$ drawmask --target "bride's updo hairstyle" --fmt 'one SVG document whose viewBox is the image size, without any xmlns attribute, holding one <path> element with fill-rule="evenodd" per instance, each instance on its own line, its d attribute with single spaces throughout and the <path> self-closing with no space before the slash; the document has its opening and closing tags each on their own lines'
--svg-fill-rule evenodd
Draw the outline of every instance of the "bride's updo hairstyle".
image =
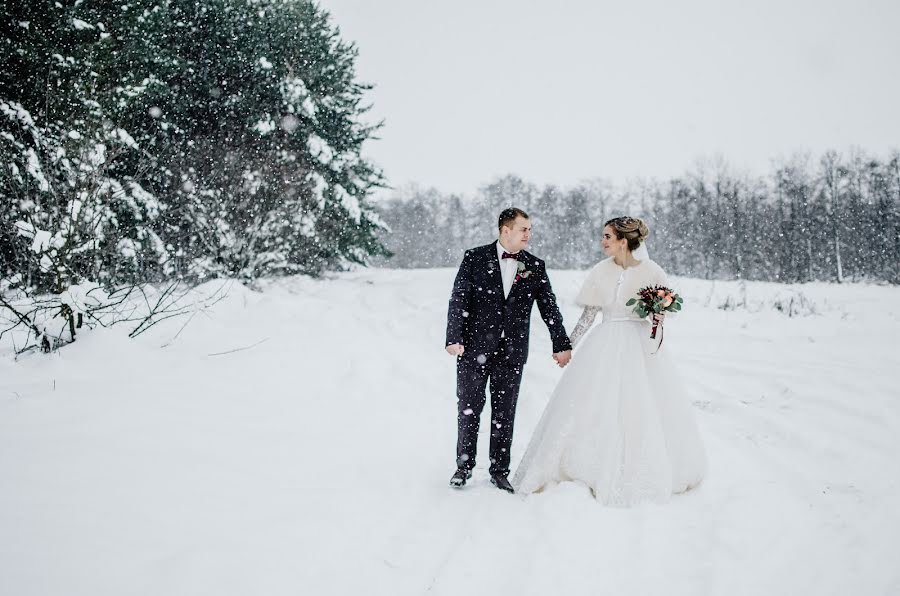
<svg viewBox="0 0 900 596">
<path fill-rule="evenodd" d="M 610 226 L 618 239 L 626 239 L 628 243 L 628 249 L 633 252 L 637 249 L 649 234 L 649 229 L 642 219 L 625 216 L 608 220 L 603 227 Z"/>
</svg>

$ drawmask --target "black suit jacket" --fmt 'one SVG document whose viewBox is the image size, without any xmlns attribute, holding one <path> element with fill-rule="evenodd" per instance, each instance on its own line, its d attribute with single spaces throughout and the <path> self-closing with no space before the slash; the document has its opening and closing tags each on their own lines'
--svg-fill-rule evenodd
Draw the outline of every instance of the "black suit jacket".
<svg viewBox="0 0 900 596">
<path fill-rule="evenodd" d="M 508 297 L 504 298 L 502 279 L 497 253 L 497 241 L 491 244 L 467 250 L 458 272 L 449 304 L 446 345 L 458 343 L 465 346 L 464 357 L 476 358 L 480 355 L 488 355 L 496 350 L 501 338 L 501 333 L 505 332 L 507 352 L 513 363 L 524 364 L 527 359 L 532 305 L 537 302 L 541 316 L 549 329 L 554 353 L 572 349 L 570 344 L 543 261 L 525 251 L 520 251 L 519 260 L 530 273 L 514 282 Z"/>
</svg>

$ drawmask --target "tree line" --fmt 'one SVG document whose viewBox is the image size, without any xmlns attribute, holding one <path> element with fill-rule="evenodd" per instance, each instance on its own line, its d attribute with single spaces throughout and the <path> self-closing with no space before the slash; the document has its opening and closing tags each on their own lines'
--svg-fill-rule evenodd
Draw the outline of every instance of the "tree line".
<svg viewBox="0 0 900 596">
<path fill-rule="evenodd" d="M 701 164 L 684 175 L 663 181 L 650 179 L 637 180 L 618 187 L 602 180 L 592 180 L 566 188 L 551 185 L 539 186 L 513 174 L 498 178 L 468 196 L 441 192 L 435 189 L 412 186 L 397 190 L 378 210 L 391 231 L 385 242 L 394 257 L 376 260 L 379 265 L 401 267 L 446 267 L 458 265 L 464 250 L 496 238 L 496 217 L 503 208 L 516 205 L 530 214 L 534 230 L 531 250 L 555 268 L 586 268 L 603 257 L 598 244 L 604 221 L 625 214 L 642 217 L 652 230 L 647 244 L 653 259 L 673 274 L 709 279 L 741 279 L 785 282 L 830 281 L 873 281 L 900 283 L 900 152 L 881 158 L 854 151 L 844 155 L 829 150 L 818 157 L 798 154 L 775 164 L 766 177 L 736 172 L 723 161 Z"/>
</svg>

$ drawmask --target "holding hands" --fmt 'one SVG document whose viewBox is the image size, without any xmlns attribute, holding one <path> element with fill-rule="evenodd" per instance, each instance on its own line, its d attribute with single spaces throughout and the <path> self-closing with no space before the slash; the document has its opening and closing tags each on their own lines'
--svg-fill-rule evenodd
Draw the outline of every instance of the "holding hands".
<svg viewBox="0 0 900 596">
<path fill-rule="evenodd" d="M 569 363 L 571 357 L 571 350 L 567 350 L 553 354 L 553 358 L 561 369 Z M 464 346 L 461 344 L 453 344 L 447 345 L 445 349 L 447 353 L 453 356 L 462 356 L 464 352 Z"/>
<path fill-rule="evenodd" d="M 563 368 L 570 362 L 572 350 L 568 350 L 560 352 L 553 354 L 553 358 L 557 363 L 560 368 Z"/>
</svg>

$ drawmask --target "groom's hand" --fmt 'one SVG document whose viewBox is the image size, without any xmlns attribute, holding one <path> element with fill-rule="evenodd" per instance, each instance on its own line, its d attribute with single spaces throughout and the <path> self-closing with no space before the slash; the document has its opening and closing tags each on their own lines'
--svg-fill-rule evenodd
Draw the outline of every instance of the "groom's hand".
<svg viewBox="0 0 900 596">
<path fill-rule="evenodd" d="M 448 353 L 453 356 L 462 356 L 464 352 L 464 346 L 461 344 L 455 343 L 457 344 L 450 344 L 445 348 Z"/>
<path fill-rule="evenodd" d="M 560 368 L 566 367 L 571 358 L 571 350 L 567 350 L 565 351 L 553 354 L 554 361 L 555 360 Z"/>
</svg>

